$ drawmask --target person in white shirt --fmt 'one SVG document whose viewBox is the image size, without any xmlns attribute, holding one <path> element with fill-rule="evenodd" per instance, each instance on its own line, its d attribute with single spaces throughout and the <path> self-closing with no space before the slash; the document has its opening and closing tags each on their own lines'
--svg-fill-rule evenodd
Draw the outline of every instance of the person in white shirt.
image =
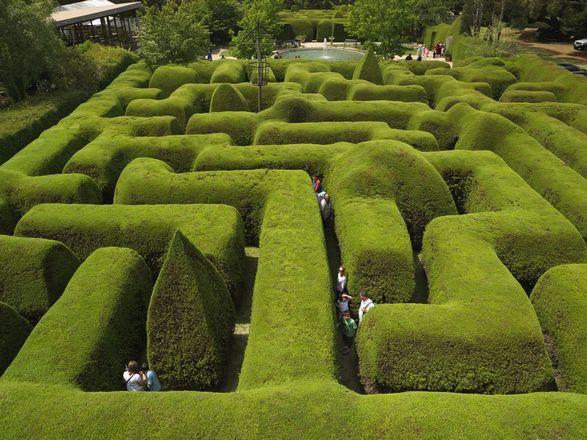
<svg viewBox="0 0 587 440">
<path fill-rule="evenodd" d="M 317 194 L 317 198 L 319 202 L 320 211 L 324 222 L 328 222 L 331 218 L 332 214 L 332 209 L 330 201 L 330 197 L 328 193 L 324 191 Z"/>
<path fill-rule="evenodd" d="M 375 306 L 375 303 L 370 299 L 368 294 L 364 291 L 360 293 L 361 302 L 359 308 L 359 326 L 361 322 L 365 313 L 366 313 Z"/>
<path fill-rule="evenodd" d="M 145 391 L 146 379 L 145 373 L 139 369 L 137 361 L 131 361 L 128 363 L 127 370 L 123 374 L 123 378 L 126 382 L 126 386 L 128 391 Z"/>
<path fill-rule="evenodd" d="M 345 268 L 342 264 L 338 270 L 337 276 L 336 291 L 337 296 L 341 293 L 346 292 L 347 290 L 347 277 Z"/>
</svg>

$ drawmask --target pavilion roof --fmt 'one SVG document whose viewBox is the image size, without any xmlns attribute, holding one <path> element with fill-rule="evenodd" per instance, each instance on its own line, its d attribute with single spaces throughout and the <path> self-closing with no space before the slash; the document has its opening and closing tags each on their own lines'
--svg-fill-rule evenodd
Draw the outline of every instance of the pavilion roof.
<svg viewBox="0 0 587 440">
<path fill-rule="evenodd" d="M 106 0 L 89 0 L 86 1 L 65 5 L 55 8 L 51 16 L 57 27 L 90 21 L 96 19 L 138 9 L 142 7 L 142 2 L 134 2 L 115 4 Z"/>
</svg>

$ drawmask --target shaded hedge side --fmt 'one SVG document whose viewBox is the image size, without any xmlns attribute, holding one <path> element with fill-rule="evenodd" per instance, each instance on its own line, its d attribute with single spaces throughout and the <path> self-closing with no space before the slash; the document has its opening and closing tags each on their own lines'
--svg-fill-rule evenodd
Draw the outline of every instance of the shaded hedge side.
<svg viewBox="0 0 587 440">
<path fill-rule="evenodd" d="M 169 245 L 164 263 L 154 288 L 149 305 L 147 323 L 147 354 L 151 368 L 155 370 L 167 390 L 200 390 L 212 388 L 222 380 L 234 323 L 234 308 L 228 291 L 221 275 L 206 258 L 180 231 L 176 231 Z"/>
<path fill-rule="evenodd" d="M 29 335 L 33 327 L 24 317 L 19 314 L 17 310 L 8 304 L 0 301 L 0 377 L 16 356 Z"/>
<path fill-rule="evenodd" d="M 544 332 L 553 338 L 554 354 L 560 375 L 558 382 L 559 390 L 587 394 L 587 367 L 585 360 L 587 353 L 587 347 L 585 343 L 587 336 L 587 297 L 586 293 L 587 271 L 587 265 L 583 264 L 557 266 L 551 269 L 541 277 L 532 292 L 531 299 Z"/>
<path fill-rule="evenodd" d="M 9 304 L 34 325 L 61 295 L 80 263 L 77 257 L 64 245 L 56 241 L 8 236 L 0 236 L 0 301 Z"/>
<path fill-rule="evenodd" d="M 93 253 L 78 269 L 61 297 L 36 326 L 10 367 L 6 371 L 2 379 L 46 384 L 61 384 L 79 388 L 85 391 L 111 391 L 124 389 L 124 382 L 121 378 L 121 367 L 131 359 L 137 359 L 145 342 L 145 321 L 147 305 L 152 286 L 151 273 L 144 261 L 136 252 L 125 248 L 102 248 Z"/>
</svg>

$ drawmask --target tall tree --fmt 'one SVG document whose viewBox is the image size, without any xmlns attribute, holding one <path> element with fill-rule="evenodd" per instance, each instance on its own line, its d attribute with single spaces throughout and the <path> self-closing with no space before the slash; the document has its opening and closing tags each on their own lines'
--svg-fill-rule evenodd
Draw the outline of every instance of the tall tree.
<svg viewBox="0 0 587 440">
<path fill-rule="evenodd" d="M 231 38 L 231 32 L 234 33 L 238 30 L 238 22 L 243 18 L 243 8 L 241 2 L 234 0 L 190 0 L 198 4 L 199 15 L 204 18 L 204 22 L 208 28 L 210 33 L 210 37 L 213 43 L 218 44 L 228 43 Z"/>
<path fill-rule="evenodd" d="M 171 63 L 182 63 L 191 61 L 204 56 L 210 47 L 209 32 L 207 28 L 203 23 L 205 18 L 201 16 L 199 6 L 194 2 L 184 2 L 178 5 L 174 0 L 169 0 L 159 10 L 155 7 L 147 7 L 141 21 L 141 27 L 138 37 L 139 47 L 138 54 L 152 65 L 157 65 Z"/>
<path fill-rule="evenodd" d="M 31 1 L 19 0 L 0 0 L 0 81 L 15 100 L 21 100 L 25 98 L 27 89 L 48 72 L 57 61 L 62 50 L 63 46 L 57 35 L 54 24 L 48 18 L 52 11 L 52 3 L 48 0 L 35 0 Z"/>
<path fill-rule="evenodd" d="M 281 25 L 279 16 L 282 6 L 282 0 L 247 0 L 244 5 L 245 9 L 243 18 L 239 22 L 240 31 L 237 35 L 233 37 L 231 42 L 232 52 L 237 58 L 250 58 L 256 54 L 255 40 L 257 32 L 257 28 L 259 28 L 261 38 L 261 50 L 264 55 L 270 55 L 273 49 L 275 37 L 279 34 Z"/>
<path fill-rule="evenodd" d="M 357 36 L 366 43 L 379 43 L 374 47 L 378 55 L 389 56 L 403 53 L 402 44 L 408 40 L 417 18 L 417 12 L 414 7 L 414 0 L 356 0 L 355 4 L 351 7 L 348 28 L 349 33 Z"/>
</svg>

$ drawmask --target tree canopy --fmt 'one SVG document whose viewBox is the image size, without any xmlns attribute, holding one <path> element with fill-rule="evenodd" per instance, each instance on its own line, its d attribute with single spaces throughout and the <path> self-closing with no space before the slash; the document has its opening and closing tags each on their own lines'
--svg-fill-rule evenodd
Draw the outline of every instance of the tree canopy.
<svg viewBox="0 0 587 440">
<path fill-rule="evenodd" d="M 414 0 L 356 0 L 355 4 L 351 7 L 348 27 L 349 33 L 356 35 L 366 43 L 380 43 L 375 48 L 376 54 L 388 57 L 403 53 L 402 44 L 408 40 L 417 18 L 417 12 L 414 6 Z"/>
<path fill-rule="evenodd" d="M 205 19 L 201 14 L 201 9 L 198 2 L 183 2 L 179 4 L 173 0 L 169 0 L 159 10 L 156 6 L 146 7 L 145 13 L 141 20 L 141 28 L 138 36 L 139 46 L 139 55 L 152 65 L 188 62 L 205 56 L 210 46 L 209 31 L 204 23 Z"/>
<path fill-rule="evenodd" d="M 244 4 L 244 16 L 239 22 L 240 31 L 237 35 L 233 37 L 231 44 L 233 55 L 239 58 L 250 58 L 256 54 L 255 40 L 257 24 L 259 26 L 261 35 L 261 47 L 264 55 L 271 55 L 274 43 L 274 38 L 280 33 L 280 22 L 279 13 L 282 7 L 282 0 L 246 0 Z"/>
<path fill-rule="evenodd" d="M 21 100 L 25 98 L 27 89 L 34 85 L 40 78 L 46 75 L 53 68 L 59 57 L 63 46 L 58 36 L 53 23 L 47 19 L 52 11 L 52 2 L 48 0 L 35 0 L 31 1 L 19 0 L 0 0 L 0 81 L 15 100 Z"/>
</svg>

